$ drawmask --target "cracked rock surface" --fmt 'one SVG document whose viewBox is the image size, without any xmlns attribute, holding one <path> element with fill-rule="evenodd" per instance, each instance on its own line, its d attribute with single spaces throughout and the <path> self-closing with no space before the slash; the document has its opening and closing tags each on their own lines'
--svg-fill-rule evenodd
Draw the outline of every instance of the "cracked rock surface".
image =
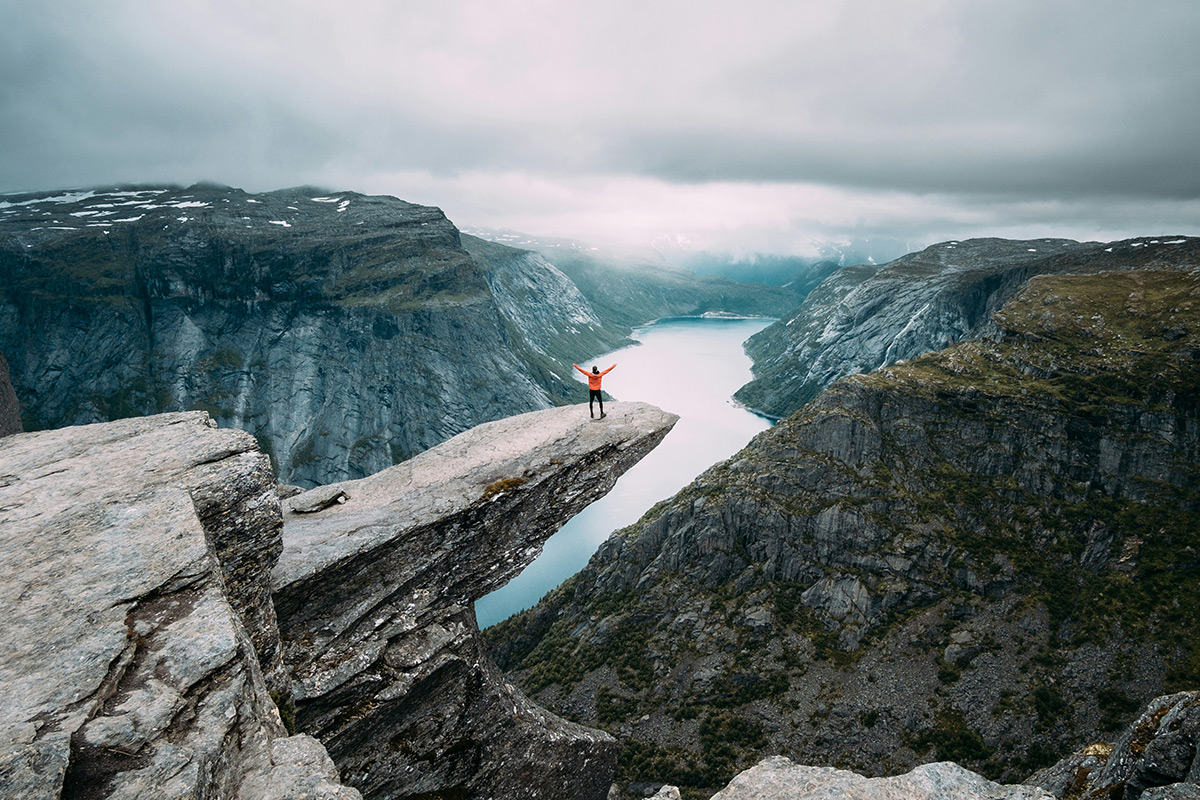
<svg viewBox="0 0 1200 800">
<path fill-rule="evenodd" d="M 323 747 L 305 738 L 288 739 L 258 664 L 277 662 L 277 634 L 264 580 L 249 565 L 273 561 L 278 552 L 279 513 L 271 476 L 248 434 L 212 428 L 206 414 L 197 411 L 6 437 L 0 444 L 0 600 L 6 612 L 0 644 L 0 782 L 4 797 L 221 797 L 225 798 L 308 797 L 353 800 L 359 793 L 340 784 Z"/>
<path fill-rule="evenodd" d="M 738 775 L 726 788 L 714 795 L 713 800 L 832 800 L 1052 800 L 1050 795 L 1038 788 L 996 784 L 952 762 L 941 762 L 922 765 L 905 774 L 891 777 L 868 778 L 849 771 L 831 768 L 796 765 L 785 757 L 775 756 L 764 760 L 754 767 Z"/>
</svg>

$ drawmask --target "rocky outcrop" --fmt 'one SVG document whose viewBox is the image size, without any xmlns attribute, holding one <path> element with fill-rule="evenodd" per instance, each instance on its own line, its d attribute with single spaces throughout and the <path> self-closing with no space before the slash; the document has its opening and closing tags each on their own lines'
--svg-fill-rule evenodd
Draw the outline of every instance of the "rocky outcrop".
<svg viewBox="0 0 1200 800">
<path fill-rule="evenodd" d="M 891 777 L 867 778 L 852 772 L 826 767 L 799 766 L 786 758 L 778 756 L 766 759 L 754 767 L 741 773 L 725 788 L 713 796 L 713 800 L 1052 800 L 1052 795 L 1038 789 L 1024 786 L 1003 786 L 989 781 L 954 763 L 944 762 L 922 765 L 905 774 Z"/>
<path fill-rule="evenodd" d="M 738 390 L 736 400 L 766 415 L 781 418 L 793 413 L 840 377 L 871 371 L 978 335 L 986 329 L 991 316 L 1034 275 L 1171 266 L 1194 263 L 1200 253 L 1200 238 L 1165 237 L 1157 239 L 1143 238 L 1105 244 L 1046 239 L 1022 241 L 985 239 L 943 242 L 878 267 L 872 264 L 848 267 L 833 274 L 806 298 L 804 304 L 749 340 L 745 348 L 754 361 L 755 380 Z"/>
<path fill-rule="evenodd" d="M 359 793 L 341 785 L 324 748 L 307 736 L 287 737 L 259 664 L 278 664 L 278 639 L 265 578 L 280 549 L 280 513 L 267 463 L 245 432 L 214 429 L 200 411 L 12 436 L 0 441 L 0 602 L 6 611 L 0 647 L 0 783 L 4 797 L 40 798 L 139 797 L 314 798 L 353 800 Z"/>
<path fill-rule="evenodd" d="M 540 552 L 543 541 L 566 520 L 611 488 L 617 477 L 659 442 L 677 418 L 642 403 L 613 403 L 605 420 L 592 422 L 579 406 L 536 412 L 480 426 L 404 463 L 365 479 L 315 489 L 285 501 L 284 552 L 274 572 L 274 594 L 288 670 L 294 681 L 298 727 L 324 741 L 347 780 L 372 798 L 461 797 L 527 798 L 544 797 L 603 798 L 607 794 L 616 757 L 616 743 L 605 734 L 565 721 L 534 705 L 506 681 L 481 645 L 472 601 L 505 584 Z"/>
<path fill-rule="evenodd" d="M 2 353 L 0 353 L 0 438 L 14 433 L 21 432 L 22 428 L 18 401 L 12 385 L 7 361 Z"/>
<path fill-rule="evenodd" d="M 907 774 L 871 779 L 846 770 L 798 765 L 781 756 L 770 757 L 738 775 L 712 798 L 716 800 L 908 800 L 1037 800 L 1189 800 L 1200 796 L 1200 692 L 1187 692 L 1155 698 L 1113 744 L 1095 743 L 1028 778 L 1024 786 L 996 784 L 950 761 L 920 765 Z M 654 797 L 680 797 L 678 787 L 664 786 Z"/>
<path fill-rule="evenodd" d="M 1191 691 L 1156 698 L 1112 745 L 1096 744 L 1087 747 L 1031 777 L 1026 783 L 1049 790 L 1056 798 L 1080 798 L 1084 800 L 1163 800 L 1200 797 L 1200 692 Z"/>
<path fill-rule="evenodd" d="M 901 773 L 926 760 L 955 760 L 993 779 L 1016 780 L 1118 727 L 1152 696 L 1200 684 L 1200 610 L 1188 599 L 1200 592 L 1200 495 L 1200 270 L 1194 268 L 1037 277 L 993 318 L 994 333 L 874 373 L 847 378 L 604 544 L 582 572 L 530 611 L 489 631 L 498 663 L 538 702 L 583 723 L 598 725 L 624 739 L 622 779 L 715 789 L 766 754 L 783 754 L 801 763 L 842 766 L 870 775 Z"/>
<path fill-rule="evenodd" d="M 579 399 L 570 364 L 587 352 L 599 352 L 622 342 L 624 331 L 603 326 L 581 294 L 545 261 L 495 245 L 474 258 L 442 211 L 390 198 L 303 188 L 253 195 L 229 187 L 199 185 L 188 188 L 138 187 L 47 195 L 7 195 L 0 199 L 0 350 L 7 354 L 28 427 L 42 429 L 164 411 L 204 409 L 223 426 L 249 431 L 273 459 L 282 481 L 310 486 L 373 474 L 481 422 Z"/>
<path fill-rule="evenodd" d="M 410 461 L 363 480 L 312 490 L 287 499 L 286 524 L 266 458 L 243 431 L 217 428 L 203 412 L 178 413 L 5 437 L 0 443 L 0 596 L 8 615 L 0 645 L 0 794 L 6 797 L 217 797 L 241 800 L 300 798 L 354 800 L 360 793 L 340 783 L 338 770 L 371 797 L 604 797 L 611 781 L 616 752 L 611 736 L 560 719 L 531 703 L 505 680 L 481 646 L 471 603 L 518 573 L 564 521 L 603 493 L 670 430 L 677 417 L 643 404 L 614 404 L 605 421 L 591 422 L 580 406 L 537 412 L 477 427 Z M 288 737 L 283 719 L 307 732 Z"/>
</svg>

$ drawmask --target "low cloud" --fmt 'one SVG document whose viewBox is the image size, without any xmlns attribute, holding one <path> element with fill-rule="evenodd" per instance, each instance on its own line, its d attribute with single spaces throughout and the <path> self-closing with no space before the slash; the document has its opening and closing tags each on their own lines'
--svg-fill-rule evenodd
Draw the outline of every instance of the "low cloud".
<svg viewBox="0 0 1200 800">
<path fill-rule="evenodd" d="M 388 194 L 444 207 L 457 223 L 601 240 L 648 241 L 665 236 L 726 249 L 800 253 L 813 239 L 876 235 L 920 243 L 974 234 L 1091 237 L 1163 232 L 1200 233 L 1200 53 L 1200 19 L 1191 0 L 964 3 L 951 0 L 715 3 L 691 2 L 585 4 L 461 2 L 417 5 L 382 2 L 178 2 L 49 0 L 0 6 L 0 192 L 122 182 L 215 180 L 257 191 L 304 183 Z"/>
</svg>

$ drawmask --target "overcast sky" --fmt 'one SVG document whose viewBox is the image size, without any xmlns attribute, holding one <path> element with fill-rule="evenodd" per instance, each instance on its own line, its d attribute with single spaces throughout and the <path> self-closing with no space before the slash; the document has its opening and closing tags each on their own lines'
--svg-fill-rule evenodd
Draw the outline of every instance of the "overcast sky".
<svg viewBox="0 0 1200 800">
<path fill-rule="evenodd" d="M 486 226 L 603 242 L 679 241 L 691 246 L 742 252 L 806 253 L 814 239 L 896 238 L 917 245 L 970 236 L 1109 238 L 1177 233 L 1200 235 L 1200 3 L 1195 0 L 798 0 L 374 2 L 0 0 L 0 192 L 137 182 L 215 181 L 255 191 L 305 184 L 393 196 L 442 207 L 459 226 Z"/>
</svg>

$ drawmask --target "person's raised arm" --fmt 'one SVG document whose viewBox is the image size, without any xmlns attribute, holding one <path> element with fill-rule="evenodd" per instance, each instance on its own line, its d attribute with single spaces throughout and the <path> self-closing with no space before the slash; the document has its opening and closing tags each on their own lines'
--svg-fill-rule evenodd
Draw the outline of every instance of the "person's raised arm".
<svg viewBox="0 0 1200 800">
<path fill-rule="evenodd" d="M 591 373 L 589 373 L 578 365 L 579 364 L 573 364 L 573 367 L 585 375 L 589 375 Z"/>
<path fill-rule="evenodd" d="M 600 373 L 600 375 L 605 375 L 613 369 L 614 369 L 616 365 L 615 363 Z"/>
</svg>

